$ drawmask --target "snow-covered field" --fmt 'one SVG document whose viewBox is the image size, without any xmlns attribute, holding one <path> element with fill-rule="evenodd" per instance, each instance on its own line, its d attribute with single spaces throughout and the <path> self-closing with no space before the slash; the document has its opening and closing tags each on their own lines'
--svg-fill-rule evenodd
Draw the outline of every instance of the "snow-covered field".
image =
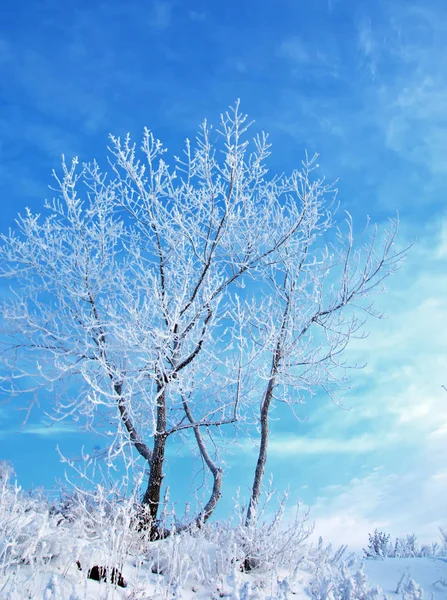
<svg viewBox="0 0 447 600">
<path fill-rule="evenodd" d="M 342 563 L 335 568 L 325 569 L 328 584 L 312 590 L 312 585 L 318 565 L 307 564 L 293 573 L 289 573 L 284 569 L 244 573 L 235 568 L 233 572 L 208 582 L 196 583 L 193 572 L 189 577 L 185 571 L 183 583 L 168 582 L 169 577 L 152 573 L 149 565 L 130 559 L 124 564 L 123 573 L 127 586 L 123 588 L 107 582 L 99 583 L 85 577 L 75 564 L 48 564 L 37 569 L 25 564 L 16 572 L 12 571 L 1 579 L 0 599 L 23 600 L 27 598 L 50 600 L 132 599 L 137 600 L 161 599 L 208 600 L 216 598 L 228 598 L 233 600 L 298 599 L 314 598 L 315 600 L 338 599 L 378 600 L 384 597 L 413 600 L 420 598 L 439 600 L 447 598 L 447 558 L 411 558 L 402 559 L 368 560 L 364 562 L 364 572 L 369 579 L 356 588 L 355 581 L 359 579 L 359 571 L 355 568 L 348 569 L 353 577 L 347 579 Z M 421 587 L 422 596 L 417 586 L 408 586 L 409 577 Z"/>
<path fill-rule="evenodd" d="M 421 558 L 391 558 L 379 560 L 373 560 L 369 559 L 364 562 L 366 573 L 370 582 L 380 586 L 385 594 L 391 598 L 401 598 L 402 594 L 402 588 L 397 592 L 399 582 L 401 582 L 401 588 L 406 586 L 405 584 L 409 577 L 419 584 L 423 591 L 423 597 L 429 600 L 439 600 L 447 598 L 447 558 L 443 557 L 439 557 L 431 558 L 423 557 Z"/>
<path fill-rule="evenodd" d="M 147 532 L 136 526 L 135 503 L 130 499 L 112 497 L 100 486 L 95 492 L 69 495 L 56 504 L 39 495 L 26 493 L 4 476 L 0 480 L 0 600 L 113 600 L 227 599 L 236 600 L 278 600 L 310 598 L 314 600 L 382 600 L 384 595 L 401 600 L 440 600 L 447 597 L 447 548 L 437 545 L 438 556 L 415 558 L 371 558 L 363 561 L 343 548 L 337 549 L 325 546 L 321 538 L 318 544 L 309 544 L 307 516 L 299 513 L 292 523 L 284 519 L 281 511 L 247 528 L 237 516 L 232 521 L 204 525 L 157 541 L 149 541 Z M 251 557 L 254 568 L 248 571 L 243 569 L 246 558 Z M 102 577 L 100 582 L 88 575 Z"/>
</svg>

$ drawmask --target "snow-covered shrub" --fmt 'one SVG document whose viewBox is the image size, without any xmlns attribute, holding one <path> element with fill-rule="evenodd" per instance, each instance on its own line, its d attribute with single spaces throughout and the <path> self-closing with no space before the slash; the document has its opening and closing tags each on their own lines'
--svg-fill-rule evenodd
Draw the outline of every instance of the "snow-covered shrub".
<svg viewBox="0 0 447 600">
<path fill-rule="evenodd" d="M 5 481 L 9 481 L 15 477 L 15 473 L 14 468 L 11 462 L 3 460 L 0 460 L 0 483 L 4 482 Z"/>
<path fill-rule="evenodd" d="M 447 588 L 447 578 L 440 578 L 440 579 L 434 582 L 433 585 L 435 586 L 439 586 Z"/>
<path fill-rule="evenodd" d="M 375 557 L 385 557 L 389 556 L 392 551 L 390 544 L 390 535 L 376 529 L 375 529 L 373 534 L 369 534 L 369 540 L 368 547 L 363 549 L 365 556 L 370 558 Z"/>
<path fill-rule="evenodd" d="M 246 573 L 243 569 L 243 565 L 240 550 L 236 544 L 231 545 L 235 539 L 233 529 L 219 524 L 207 525 L 199 529 L 184 531 L 168 538 L 150 543 L 145 554 L 140 556 L 140 560 L 156 576 L 156 598 L 161 600 L 182 597 L 182 593 L 186 590 L 206 591 L 213 598 L 225 597 L 234 600 L 253 600 L 263 598 L 274 600 L 286 600 L 294 597 L 288 578 L 284 576 L 279 577 L 277 566 L 273 564 L 269 570 Z M 142 599 L 147 600 L 146 596 L 142 595 Z"/>
<path fill-rule="evenodd" d="M 444 556 L 447 556 L 447 531 L 441 528 L 439 528 L 439 529 L 441 536 L 441 551 Z"/>
<path fill-rule="evenodd" d="M 42 572 L 55 573 L 54 569 L 64 572 L 71 570 L 75 578 L 86 581 L 93 566 L 106 573 L 121 572 L 124 564 L 130 555 L 138 555 L 145 549 L 147 542 L 146 532 L 137 532 L 135 525 L 136 514 L 134 497 L 119 497 L 112 491 L 100 486 L 89 492 L 76 491 L 63 496 L 59 502 L 51 504 L 42 494 L 26 492 L 10 480 L 10 473 L 2 468 L 0 480 L 0 590 L 7 585 L 8 597 L 15 598 L 13 591 L 18 589 L 19 598 L 24 598 L 24 589 L 38 593 Z M 47 592 L 48 597 L 65 597 L 51 595 L 51 585 Z M 57 579 L 55 575 L 53 588 Z"/>
<path fill-rule="evenodd" d="M 376 586 L 370 587 L 362 566 L 352 573 L 350 567 L 354 566 L 353 564 L 349 565 L 344 562 L 335 561 L 335 562 L 326 561 L 317 567 L 305 591 L 314 600 L 380 600 L 388 598 L 383 593 L 380 587 Z"/>
<path fill-rule="evenodd" d="M 322 568 L 328 566 L 331 568 L 336 567 L 336 568 L 340 567 L 344 564 L 350 567 L 356 564 L 357 558 L 353 552 L 346 556 L 347 546 L 343 545 L 334 551 L 332 544 L 324 545 L 322 537 L 319 537 L 318 543 L 309 545 L 306 549 L 305 560 L 307 567 L 313 569 Z"/>
<path fill-rule="evenodd" d="M 415 534 L 407 534 L 406 538 L 396 538 L 393 550 L 388 553 L 388 556 L 392 557 L 401 558 L 410 558 L 420 556 L 428 556 L 427 552 L 430 552 L 430 547 L 425 545 L 424 549 L 424 553 L 422 553 L 422 548 L 419 548 Z"/>
<path fill-rule="evenodd" d="M 395 592 L 397 594 L 401 594 L 403 600 L 423 600 L 423 591 L 421 587 L 411 578 L 407 572 L 403 573 L 398 582 Z"/>
<path fill-rule="evenodd" d="M 57 528 L 57 517 L 50 513 L 48 502 L 42 495 L 23 491 L 17 483 L 10 480 L 11 472 L 2 471 L 2 475 L 0 479 L 0 572 L 13 568 L 21 563 L 43 563 L 60 555 L 69 543 L 70 537 L 66 528 Z"/>
<path fill-rule="evenodd" d="M 165 584 L 167 588 L 183 587 L 188 578 L 197 585 L 217 577 L 217 571 L 212 563 L 212 559 L 205 549 L 208 544 L 200 530 L 186 531 L 159 541 L 151 542 L 141 559 L 147 563 L 152 572 L 163 576 Z"/>
<path fill-rule="evenodd" d="M 311 532 L 313 527 L 307 526 L 307 513 L 302 514 L 298 504 L 295 514 L 289 516 L 286 510 L 287 495 L 282 500 L 277 510 L 268 515 L 266 508 L 271 498 L 270 494 L 266 499 L 260 517 L 255 524 L 246 527 L 244 519 L 245 511 L 243 506 L 236 500 L 233 519 L 226 522 L 204 524 L 200 527 L 185 528 L 175 535 L 150 543 L 140 559 L 147 567 L 163 581 L 159 590 L 168 590 L 183 589 L 188 586 L 197 588 L 208 586 L 212 581 L 212 588 L 217 599 L 222 593 L 232 598 L 248 599 L 261 597 L 257 585 L 267 585 L 267 579 L 272 599 L 289 598 L 287 590 L 290 586 L 288 579 L 277 575 L 282 568 L 290 573 L 293 579 L 294 570 L 303 562 L 306 551 L 304 542 Z M 247 576 L 246 561 L 248 555 L 253 561 L 249 571 L 253 578 Z"/>
<path fill-rule="evenodd" d="M 256 519 L 247 524 L 245 520 L 245 507 L 241 506 L 236 498 L 233 514 L 237 516 L 231 521 L 218 526 L 213 534 L 220 552 L 224 554 L 221 559 L 230 563 L 236 562 L 242 570 L 266 570 L 287 565 L 293 571 L 303 559 L 303 544 L 313 531 L 313 526 L 308 524 L 308 512 L 303 512 L 299 502 L 296 506 L 293 513 L 287 510 L 288 493 L 284 494 L 277 509 L 273 511 L 268 511 L 269 504 L 273 498 L 273 492 L 269 491 L 265 496 L 264 503 L 260 508 Z"/>
<path fill-rule="evenodd" d="M 369 541 L 368 548 L 362 550 L 366 558 L 374 558 L 378 557 L 387 558 L 403 558 L 426 557 L 437 557 L 447 555 L 447 542 L 445 537 L 441 545 L 436 542 L 429 544 L 425 544 L 419 547 L 415 534 L 407 534 L 405 538 L 396 538 L 393 544 L 389 541 L 390 536 L 376 529 L 373 535 L 369 534 Z M 441 535 L 446 536 L 446 535 L 441 529 Z"/>
<path fill-rule="evenodd" d="M 412 578 L 408 576 L 404 581 L 401 589 L 402 593 L 402 600 L 423 600 L 423 590 Z"/>
<path fill-rule="evenodd" d="M 330 544 L 325 546 L 321 537 L 320 537 L 317 545 L 308 546 L 304 565 L 311 574 L 311 578 L 305 590 L 312 600 L 382 600 L 387 598 L 378 586 L 369 586 L 367 577 L 363 570 L 363 564 L 359 562 L 356 553 L 346 554 L 347 546 L 341 546 L 335 552 Z"/>
</svg>

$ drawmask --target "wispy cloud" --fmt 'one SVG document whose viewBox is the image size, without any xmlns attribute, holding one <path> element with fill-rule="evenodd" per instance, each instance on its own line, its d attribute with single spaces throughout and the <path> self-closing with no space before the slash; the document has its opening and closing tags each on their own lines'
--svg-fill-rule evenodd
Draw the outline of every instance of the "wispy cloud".
<svg viewBox="0 0 447 600">
<path fill-rule="evenodd" d="M 369 534 L 377 528 L 385 531 L 396 537 L 401 537 L 409 533 L 415 533 L 421 542 L 436 541 L 439 534 L 438 527 L 445 527 L 445 499 L 447 492 L 447 477 L 443 461 L 438 459 L 433 460 L 426 454 L 427 463 L 419 463 L 405 473 L 389 473 L 386 469 L 369 472 L 365 476 L 352 479 L 347 485 L 342 486 L 336 491 L 329 489 L 327 495 L 322 495 L 312 506 L 311 513 L 316 525 L 315 534 L 338 545 L 343 542 L 356 549 L 360 549 L 367 544 Z"/>
<path fill-rule="evenodd" d="M 360 22 L 358 30 L 358 42 L 360 50 L 369 68 L 372 78 L 375 77 L 377 69 L 377 48 L 375 38 L 373 33 L 371 19 L 368 17 L 364 16 Z"/>
<path fill-rule="evenodd" d="M 445 117 L 445 106 L 447 99 L 447 76 L 443 66 L 447 58 L 447 48 L 444 41 L 447 35 L 447 18 L 428 3 L 423 5 L 398 2 L 389 6 L 379 32 L 374 31 L 371 19 L 365 16 L 359 25 L 359 44 L 364 57 L 376 75 L 379 57 L 383 65 L 378 82 L 370 91 L 375 100 L 376 109 L 375 119 L 383 127 L 387 146 L 400 157 L 421 169 L 427 169 L 434 175 L 447 173 L 446 162 L 443 158 L 447 150 L 447 127 Z"/>
<path fill-rule="evenodd" d="M 79 433 L 79 428 L 73 425 L 69 424 L 56 424 L 52 425 L 40 424 L 35 425 L 25 426 L 21 433 L 29 435 L 35 435 L 43 437 L 59 437 L 64 435 L 75 434 Z"/>
<path fill-rule="evenodd" d="M 296 437 L 280 435 L 274 437 L 273 435 L 269 446 L 269 454 L 285 457 L 317 454 L 322 455 L 326 454 L 330 455 L 337 454 L 356 454 L 369 453 L 391 445 L 398 441 L 398 436 L 392 433 L 385 434 L 379 438 L 376 434 L 367 434 L 369 433 L 351 437 L 335 438 L 313 437 Z"/>
<path fill-rule="evenodd" d="M 49 438 L 60 438 L 69 435 L 79 434 L 79 428 L 72 424 L 68 423 L 57 423 L 51 424 L 42 421 L 41 423 L 27 424 L 23 427 L 17 428 L 11 428 L 0 430 L 0 438 L 4 438 L 15 435 L 28 435 Z"/>
<path fill-rule="evenodd" d="M 445 261 L 438 258 L 437 246 L 441 245 L 443 226 L 426 232 L 410 254 L 407 266 L 390 287 L 389 294 L 381 298 L 381 304 L 390 317 L 386 322 L 370 323 L 372 330 L 369 338 L 353 345 L 352 355 L 368 362 L 368 368 L 354 375 L 354 381 L 360 384 L 360 390 L 351 392 L 345 402 L 353 408 L 347 412 L 332 411 L 329 420 L 326 406 L 313 413 L 311 419 L 319 421 L 312 434 L 330 454 L 336 454 L 338 448 L 346 449 L 346 455 L 339 451 L 340 484 L 322 489 L 311 510 L 317 525 L 316 533 L 337 543 L 341 540 L 358 548 L 367 542 L 367 534 L 376 528 L 382 528 L 397 536 L 413 532 L 426 541 L 435 540 L 438 526 L 445 526 L 445 498 L 447 494 L 447 482 L 444 457 L 447 434 L 447 393 L 441 386 L 446 381 L 447 363 L 447 339 L 439 333 L 439 326 L 447 320 L 447 309 L 444 299 L 447 293 L 447 274 L 443 268 Z M 357 476 L 343 483 L 343 471 L 357 455 L 355 444 L 357 440 L 361 449 L 364 442 L 366 464 Z M 335 431 L 340 438 L 332 444 L 324 437 Z M 431 262 L 427 261 L 428 254 L 432 256 Z M 358 431 L 366 432 L 360 437 Z"/>
</svg>

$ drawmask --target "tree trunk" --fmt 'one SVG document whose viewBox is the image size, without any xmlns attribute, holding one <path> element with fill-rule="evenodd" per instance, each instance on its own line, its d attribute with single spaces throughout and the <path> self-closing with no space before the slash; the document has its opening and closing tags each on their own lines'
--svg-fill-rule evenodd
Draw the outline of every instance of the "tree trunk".
<svg viewBox="0 0 447 600">
<path fill-rule="evenodd" d="M 157 429 L 154 438 L 154 444 L 151 458 L 148 462 L 150 469 L 149 478 L 147 488 L 143 498 L 143 505 L 148 506 L 150 520 L 151 522 L 151 538 L 154 539 L 161 536 L 157 522 L 157 518 L 160 502 L 161 488 L 163 480 L 163 469 L 167 436 L 166 431 L 166 409 L 165 392 L 164 390 L 159 393 L 157 408 Z"/>
<path fill-rule="evenodd" d="M 256 517 L 267 456 L 269 432 L 269 411 L 274 389 L 276 384 L 281 359 L 283 354 L 284 344 L 292 296 L 288 294 L 284 310 L 279 337 L 273 356 L 270 376 L 261 406 L 260 414 L 261 430 L 261 439 L 251 496 L 244 526 L 248 527 Z"/>
<path fill-rule="evenodd" d="M 269 409 L 273 395 L 273 391 L 275 383 L 275 376 L 271 376 L 263 400 L 261 408 L 260 420 L 261 426 L 261 439 L 254 479 L 250 500 L 245 522 L 245 526 L 248 527 L 256 517 L 257 509 L 261 492 L 261 487 L 264 474 L 267 457 L 269 430 Z"/>
</svg>

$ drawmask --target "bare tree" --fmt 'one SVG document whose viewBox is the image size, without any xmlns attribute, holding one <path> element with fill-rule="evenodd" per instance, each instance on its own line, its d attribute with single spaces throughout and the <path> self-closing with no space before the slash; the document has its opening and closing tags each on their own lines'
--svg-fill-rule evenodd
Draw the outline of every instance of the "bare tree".
<svg viewBox="0 0 447 600">
<path fill-rule="evenodd" d="M 329 191 L 321 180 L 312 180 L 311 173 L 314 169 L 316 157 L 304 161 L 301 175 L 301 205 L 308 207 L 299 232 L 278 250 L 276 263 L 268 274 L 269 285 L 263 300 L 265 307 L 261 310 L 256 302 L 248 306 L 246 319 L 254 346 L 267 351 L 258 375 L 261 397 L 259 416 L 260 441 L 257 461 L 245 523 L 247 527 L 255 520 L 267 458 L 269 435 L 269 418 L 274 401 L 285 403 L 291 407 L 320 390 L 324 390 L 334 402 L 338 402 L 338 393 L 346 387 L 348 369 L 359 366 L 346 364 L 344 352 L 353 337 L 365 337 L 363 330 L 365 319 L 359 318 L 360 313 L 379 318 L 383 317 L 367 298 L 383 289 L 383 281 L 399 268 L 407 250 L 396 250 L 394 243 L 398 224 L 397 220 L 390 220 L 390 227 L 379 240 L 377 226 L 367 226 L 360 237 L 360 243 L 355 243 L 351 216 L 347 213 L 344 232 L 337 227 L 329 206 L 323 202 L 321 194 Z M 245 565 L 250 568 L 250 558 Z"/>
<path fill-rule="evenodd" d="M 237 104 L 222 117 L 217 132 L 204 123 L 194 145 L 187 140 L 183 156 L 171 168 L 164 159 L 165 148 L 147 129 L 139 152 L 129 138 L 110 137 L 110 177 L 95 162 L 79 166 L 76 158 L 70 165 L 63 160 L 61 175 L 54 173 L 57 197 L 45 203 L 46 217 L 28 211 L 16 219 L 16 231 L 1 236 L 0 275 L 13 281 L 11 294 L 4 300 L 1 312 L 6 331 L 3 337 L 4 388 L 13 391 L 58 386 L 53 419 L 83 418 L 89 428 L 108 436 L 110 461 L 130 449 L 143 460 L 149 473 L 141 501 L 148 511 L 154 537 L 161 534 L 157 523 L 164 473 L 167 440 L 190 432 L 200 455 L 213 480 L 210 497 L 194 521 L 199 524 L 209 519 L 221 495 L 222 473 L 218 457 L 208 450 L 204 436 L 245 418 L 255 390 L 266 384 L 261 405 L 261 448 L 247 521 L 252 518 L 258 501 L 267 452 L 269 408 L 279 389 L 283 389 L 283 400 L 293 403 L 296 393 L 320 384 L 330 390 L 338 357 L 357 328 L 357 322 L 341 316 L 397 266 L 399 256 L 392 248 L 394 233 L 385 242 L 380 260 L 376 256 L 373 242 L 360 257 L 354 256 L 351 231 L 333 254 L 328 244 L 320 255 L 312 250 L 319 238 L 331 232 L 333 191 L 322 179 L 313 179 L 313 159 L 289 176 L 268 176 L 265 164 L 270 148 L 266 134 L 255 137 L 251 151 L 246 136 L 248 123 Z M 341 264 L 341 277 L 337 288 L 330 275 Z M 60 385 L 68 385 L 65 396 Z"/>
<path fill-rule="evenodd" d="M 70 166 L 63 160 L 61 175 L 55 174 L 57 198 L 45 204 L 45 218 L 28 210 L 16 220 L 16 231 L 1 236 L 0 274 L 13 280 L 13 290 L 2 306 L 3 321 L 8 326 L 3 355 L 10 390 L 18 392 L 20 379 L 38 381 L 49 387 L 67 380 L 71 386 L 68 394 L 57 396 L 55 418 L 84 416 L 88 427 L 111 436 L 111 457 L 130 445 L 145 461 L 150 472 L 142 503 L 148 506 L 152 522 L 156 523 L 162 485 L 166 443 L 169 437 L 192 429 L 203 459 L 214 479 L 212 495 L 200 518 L 207 519 L 220 496 L 221 472 L 207 452 L 201 431 L 236 422 L 243 395 L 241 387 L 242 363 L 235 331 L 241 327 L 231 301 L 238 285 L 261 279 L 265 266 L 274 264 L 279 249 L 298 232 L 303 214 L 296 188 L 297 176 L 267 179 L 264 162 L 270 152 L 266 134 L 255 138 L 253 151 L 249 153 L 245 135 L 248 123 L 237 105 L 222 117 L 214 146 L 210 140 L 212 130 L 204 122 L 194 147 L 187 141 L 184 155 L 172 169 L 163 159 L 165 150 L 151 132 L 145 131 L 140 154 L 128 136 L 123 140 L 110 136 L 110 178 L 96 162 L 79 166 L 76 158 Z"/>
</svg>

